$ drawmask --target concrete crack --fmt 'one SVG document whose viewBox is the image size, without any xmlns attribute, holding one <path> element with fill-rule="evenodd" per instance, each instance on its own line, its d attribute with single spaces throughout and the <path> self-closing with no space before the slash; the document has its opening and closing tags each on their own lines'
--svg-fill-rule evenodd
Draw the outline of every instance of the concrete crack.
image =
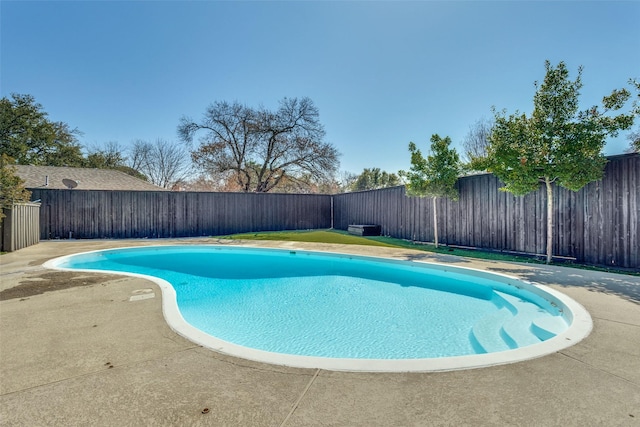
<svg viewBox="0 0 640 427">
<path fill-rule="evenodd" d="M 562 350 L 557 353 L 582 364 L 591 368 L 599 371 L 608 375 L 610 375 L 619 379 L 635 386 L 640 386 L 640 385 L 633 381 L 619 375 L 596 366 L 590 363 L 584 361 L 580 359 L 563 352 Z"/>
<path fill-rule="evenodd" d="M 300 396 L 292 407 L 290 411 L 280 425 L 280 427 L 284 426 L 295 411 L 299 405 L 301 401 L 308 391 L 315 380 L 318 376 L 320 372 L 320 369 L 317 369 L 314 375 L 309 382 Z"/>
</svg>

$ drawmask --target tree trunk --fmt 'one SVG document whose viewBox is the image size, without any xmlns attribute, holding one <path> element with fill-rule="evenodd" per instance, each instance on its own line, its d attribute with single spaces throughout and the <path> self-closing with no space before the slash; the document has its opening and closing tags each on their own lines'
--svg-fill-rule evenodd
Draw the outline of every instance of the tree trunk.
<svg viewBox="0 0 640 427">
<path fill-rule="evenodd" d="M 547 230 L 546 253 L 546 263 L 550 264 L 552 260 L 552 254 L 553 232 L 553 200 L 552 183 L 548 177 L 545 177 L 545 181 L 547 196 Z"/>
<path fill-rule="evenodd" d="M 433 208 L 434 228 L 434 234 L 435 248 L 438 248 L 438 229 L 437 224 L 438 226 L 437 219 L 437 212 L 436 197 L 433 197 Z"/>
</svg>

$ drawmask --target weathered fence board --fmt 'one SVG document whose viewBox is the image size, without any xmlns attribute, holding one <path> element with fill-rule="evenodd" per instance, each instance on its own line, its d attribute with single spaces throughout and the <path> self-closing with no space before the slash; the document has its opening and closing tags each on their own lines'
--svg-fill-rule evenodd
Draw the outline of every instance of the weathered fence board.
<svg viewBox="0 0 640 427">
<path fill-rule="evenodd" d="M 553 192 L 554 214 L 553 252 L 555 256 L 572 258 L 590 264 L 640 268 L 640 154 L 610 157 L 603 180 L 590 183 L 577 193 L 555 186 Z M 459 202 L 439 198 L 437 202 L 440 221 L 438 227 L 439 241 L 445 244 L 536 254 L 544 254 L 546 250 L 546 191 L 542 188 L 523 197 L 517 197 L 499 190 L 503 185 L 495 176 L 485 174 L 460 178 L 458 182 Z M 432 203 L 430 199 L 407 197 L 402 186 L 387 189 L 334 195 L 334 228 L 347 230 L 348 224 L 359 223 L 381 224 L 384 235 L 426 242 L 434 240 Z"/>
<path fill-rule="evenodd" d="M 150 238 L 219 235 L 242 232 L 329 228 L 331 224 L 331 195 L 309 195 L 237 193 L 209 193 L 122 191 L 58 190 L 33 189 L 32 198 L 41 200 L 42 206 L 40 238 L 44 239 L 67 238 Z"/>
<path fill-rule="evenodd" d="M 3 210 L 5 217 L 0 224 L 0 250 L 6 252 L 12 252 L 38 243 L 40 239 L 40 204 L 36 203 L 20 203 L 13 204 L 11 208 Z"/>
</svg>

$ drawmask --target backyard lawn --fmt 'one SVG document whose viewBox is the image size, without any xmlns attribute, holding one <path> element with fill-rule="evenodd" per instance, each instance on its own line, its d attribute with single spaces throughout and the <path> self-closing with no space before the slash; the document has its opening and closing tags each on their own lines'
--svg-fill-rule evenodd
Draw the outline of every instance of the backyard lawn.
<svg viewBox="0 0 640 427">
<path fill-rule="evenodd" d="M 459 248 L 443 245 L 436 249 L 434 245 L 427 243 L 416 243 L 401 239 L 379 236 L 364 237 L 352 235 L 345 231 L 332 229 L 323 230 L 302 230 L 290 231 L 256 232 L 219 236 L 219 238 L 237 240 L 266 240 L 289 241 L 362 245 L 392 247 L 418 250 L 428 252 L 499 261 L 544 264 L 544 256 L 539 257 L 523 255 L 515 255 L 501 252 Z M 640 276 L 640 272 L 589 266 L 570 262 L 559 262 L 555 264 L 566 266 L 600 271 L 613 272 Z"/>
</svg>

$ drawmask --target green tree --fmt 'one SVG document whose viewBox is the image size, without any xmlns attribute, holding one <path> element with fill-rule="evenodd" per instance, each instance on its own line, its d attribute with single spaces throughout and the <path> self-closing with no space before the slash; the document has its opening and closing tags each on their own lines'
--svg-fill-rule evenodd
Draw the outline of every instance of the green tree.
<svg viewBox="0 0 640 427">
<path fill-rule="evenodd" d="M 123 151 L 117 143 L 112 141 L 105 144 L 101 147 L 94 147 L 88 150 L 84 163 L 84 167 L 102 169 L 117 169 L 125 165 L 126 158 L 124 156 Z"/>
<path fill-rule="evenodd" d="M 351 187 L 352 191 L 361 191 L 378 189 L 396 186 L 400 185 L 400 180 L 397 174 L 381 171 L 380 168 L 370 168 L 372 169 L 365 168 L 361 174 L 360 173 Z"/>
<path fill-rule="evenodd" d="M 438 246 L 438 220 L 436 198 L 442 197 L 458 200 L 458 191 L 455 185 L 460 174 L 461 167 L 459 156 L 455 148 L 449 148 L 452 140 L 448 137 L 442 138 L 435 133 L 431 138 L 430 155 L 425 159 L 421 152 L 413 142 L 409 142 L 409 150 L 411 154 L 411 167 L 409 172 L 403 173 L 407 179 L 407 194 L 420 197 L 431 197 L 433 201 L 434 221 L 434 238 L 436 249 Z"/>
<path fill-rule="evenodd" d="M 0 152 L 14 159 L 17 164 L 25 164 L 59 166 L 81 166 L 83 162 L 81 147 L 78 143 L 76 137 L 80 132 L 70 128 L 65 122 L 54 122 L 47 119 L 47 115 L 40 104 L 36 103 L 34 97 L 28 95 L 12 94 L 11 99 L 4 97 L 0 100 Z"/>
<path fill-rule="evenodd" d="M 4 217 L 3 209 L 10 208 L 14 203 L 29 202 L 31 193 L 25 189 L 23 180 L 15 175 L 15 168 L 11 165 L 15 162 L 10 157 L 3 153 L 0 157 L 0 222 Z"/>
<path fill-rule="evenodd" d="M 640 153 L 640 126 L 636 126 L 636 128 L 627 135 L 627 139 L 629 140 L 630 144 L 628 152 L 633 152 Z M 636 96 L 633 102 L 633 106 L 632 111 L 635 117 L 636 118 L 640 117 L 640 81 L 634 79 L 630 79 L 629 82 L 634 88 L 636 91 Z"/>
<path fill-rule="evenodd" d="M 603 110 L 595 106 L 580 112 L 578 102 L 579 92 L 582 86 L 580 67 L 576 80 L 571 81 L 566 65 L 562 61 L 555 67 L 545 61 L 546 75 L 541 85 L 535 84 L 534 109 L 530 117 L 518 112 L 509 116 L 494 109 L 495 121 L 486 157 L 472 161 L 474 169 L 490 171 L 505 183 L 503 190 L 520 196 L 538 189 L 542 183 L 546 187 L 547 203 L 547 263 L 551 263 L 553 235 L 553 206 L 552 187 L 554 183 L 576 192 L 589 182 L 601 179 L 606 161 L 602 153 L 607 136 L 614 136 L 621 130 L 630 128 L 633 123 L 633 113 L 614 115 L 609 113 L 621 109 L 631 95 L 626 89 L 616 90 L 602 99 Z"/>
<path fill-rule="evenodd" d="M 127 164 L 127 158 L 118 143 L 112 141 L 101 146 L 97 146 L 89 149 L 82 166 L 87 168 L 106 169 L 111 169 L 119 171 L 142 180 L 148 181 L 148 178 L 143 173 Z"/>
</svg>

